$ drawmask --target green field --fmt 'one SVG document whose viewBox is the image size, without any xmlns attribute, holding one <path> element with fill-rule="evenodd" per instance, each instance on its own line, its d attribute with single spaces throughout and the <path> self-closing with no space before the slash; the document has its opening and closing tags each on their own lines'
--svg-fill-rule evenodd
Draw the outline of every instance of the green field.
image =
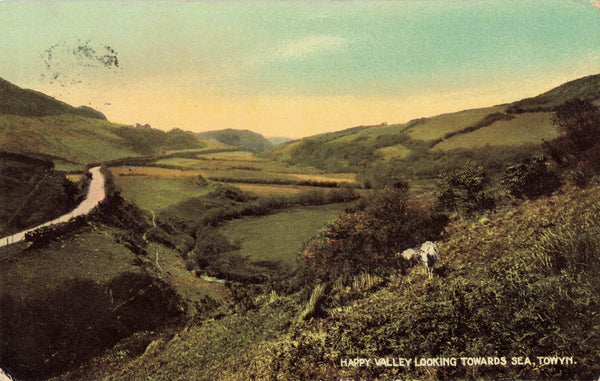
<svg viewBox="0 0 600 381">
<path fill-rule="evenodd" d="M 152 177 L 130 176 L 114 176 L 116 186 L 121 190 L 123 197 L 130 200 L 143 209 L 158 211 L 172 205 L 186 200 L 190 198 L 204 195 L 213 189 L 209 186 L 200 186 L 195 178 L 168 178 Z"/>
<path fill-rule="evenodd" d="M 241 243 L 241 248 L 237 253 L 243 256 L 248 256 L 254 261 L 280 261 L 291 268 L 295 268 L 297 264 L 297 254 L 303 243 L 311 238 L 330 221 L 343 211 L 347 204 L 341 203 L 321 206 L 294 208 L 274 214 L 262 217 L 251 217 L 230 221 L 221 228 L 222 233 L 231 241 Z"/>
<path fill-rule="evenodd" d="M 543 140 L 550 140 L 558 137 L 558 131 L 551 121 L 552 113 L 544 112 L 546 113 L 528 113 L 516 115 L 514 119 L 507 121 L 505 120 L 497 121 L 490 125 L 479 129 L 470 133 L 456 135 L 448 139 L 443 141 L 434 147 L 434 150 L 445 151 L 460 148 L 470 149 L 483 147 L 487 145 L 494 146 L 516 146 L 528 143 L 541 144 Z"/>
<path fill-rule="evenodd" d="M 423 123 L 415 125 L 407 131 L 411 138 L 426 141 L 438 139 L 451 132 L 459 131 L 472 125 L 480 121 L 485 117 L 490 114 L 504 111 L 505 106 L 495 106 L 495 107 L 467 110 L 454 113 L 444 114 L 426 119 Z"/>
</svg>

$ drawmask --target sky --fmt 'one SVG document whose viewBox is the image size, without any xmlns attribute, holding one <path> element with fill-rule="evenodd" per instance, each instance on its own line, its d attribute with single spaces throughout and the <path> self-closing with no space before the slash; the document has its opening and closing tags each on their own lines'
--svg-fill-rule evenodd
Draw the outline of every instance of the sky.
<svg viewBox="0 0 600 381">
<path fill-rule="evenodd" d="M 600 9 L 591 1 L 556 0 L 418 1 L 108 1 L 0 1 L 0 77 L 21 87 L 39 90 L 75 106 L 84 105 L 98 109 L 114 122 L 128 124 L 139 123 L 166 130 L 178 128 L 195 132 L 227 128 L 249 129 L 267 136 L 301 137 L 363 125 L 402 123 L 417 118 L 510 102 L 537 95 L 574 78 L 600 73 Z"/>
</svg>

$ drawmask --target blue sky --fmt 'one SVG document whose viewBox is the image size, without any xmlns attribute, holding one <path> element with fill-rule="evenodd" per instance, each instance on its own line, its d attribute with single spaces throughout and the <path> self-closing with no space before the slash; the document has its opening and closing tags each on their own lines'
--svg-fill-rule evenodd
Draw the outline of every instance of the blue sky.
<svg viewBox="0 0 600 381">
<path fill-rule="evenodd" d="M 490 1 L 307 1 L 285 2 L 270 1 L 140 2 L 22 2 L 0 1 L 0 63 L 0 76 L 18 85 L 42 91 L 74 105 L 90 105 L 104 112 L 111 121 L 126 123 L 148 123 L 160 129 L 180 128 L 196 131 L 229 128 L 251 129 L 267 136 L 298 137 L 365 124 L 404 122 L 414 118 L 507 102 L 538 94 L 565 81 L 600 72 L 600 10 L 587 1 Z M 116 52 L 120 66 L 99 65 L 97 59 L 108 46 Z M 95 50 L 97 57 L 75 56 L 73 50 L 81 45 Z M 51 49 L 52 59 L 43 53 Z"/>
</svg>

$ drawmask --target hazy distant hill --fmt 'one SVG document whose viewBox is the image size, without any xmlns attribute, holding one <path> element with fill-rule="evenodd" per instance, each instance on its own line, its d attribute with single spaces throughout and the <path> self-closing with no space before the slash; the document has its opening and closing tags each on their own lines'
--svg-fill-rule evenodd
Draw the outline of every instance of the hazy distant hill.
<svg viewBox="0 0 600 381">
<path fill-rule="evenodd" d="M 273 144 L 274 147 L 294 140 L 286 137 L 268 137 L 270 138 L 266 138 Z"/>
<path fill-rule="evenodd" d="M 261 135 L 257 133 L 247 130 L 226 129 L 222 130 L 203 132 L 196 134 L 199 136 L 206 139 L 212 139 L 224 144 L 236 147 L 242 150 L 258 153 L 259 152 L 263 152 L 271 149 L 274 147 L 273 143 Z"/>
<path fill-rule="evenodd" d="M 38 92 L 22 89 L 0 78 L 0 147 L 6 151 L 21 153 L 38 153 L 69 163 L 85 163 L 93 161 L 114 159 L 124 157 L 159 153 L 169 150 L 174 150 L 206 147 L 209 144 L 192 133 L 176 129 L 167 132 L 146 126 L 137 127 L 120 125 L 109 122 L 101 113 L 86 107 L 76 108 Z"/>
<path fill-rule="evenodd" d="M 569 100 L 579 98 L 600 103 L 600 75 L 593 75 L 569 82 L 536 97 L 526 99 L 509 104 L 445 114 L 429 118 L 418 119 L 405 124 L 369 126 L 361 126 L 345 130 L 311 137 L 282 144 L 269 153 L 269 157 L 291 164 L 310 165 L 335 171 L 357 171 L 365 166 L 380 162 L 403 164 L 425 160 L 429 161 L 429 166 L 433 168 L 433 162 L 438 161 L 439 167 L 448 155 L 472 156 L 477 154 L 485 158 L 510 150 L 529 150 L 540 146 L 543 140 L 553 139 L 559 135 L 551 120 L 553 109 Z"/>
<path fill-rule="evenodd" d="M 102 119 L 107 120 L 105 116 L 97 110 L 84 106 L 76 108 L 55 99 L 42 93 L 27 89 L 23 89 L 1 78 L 0 79 L 0 114 L 27 116 L 45 116 L 65 114 L 69 114 L 98 119 Z"/>
</svg>

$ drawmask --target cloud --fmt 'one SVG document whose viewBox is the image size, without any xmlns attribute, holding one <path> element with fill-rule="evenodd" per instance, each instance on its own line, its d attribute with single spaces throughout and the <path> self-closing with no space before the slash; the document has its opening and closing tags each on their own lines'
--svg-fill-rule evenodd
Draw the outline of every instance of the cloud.
<svg viewBox="0 0 600 381">
<path fill-rule="evenodd" d="M 276 49 L 262 57 L 263 60 L 269 62 L 278 62 L 299 59 L 314 55 L 333 52 L 341 50 L 349 44 L 347 40 L 343 38 L 331 35 L 316 35 L 306 37 L 293 41 L 287 43 L 276 48 Z"/>
</svg>

